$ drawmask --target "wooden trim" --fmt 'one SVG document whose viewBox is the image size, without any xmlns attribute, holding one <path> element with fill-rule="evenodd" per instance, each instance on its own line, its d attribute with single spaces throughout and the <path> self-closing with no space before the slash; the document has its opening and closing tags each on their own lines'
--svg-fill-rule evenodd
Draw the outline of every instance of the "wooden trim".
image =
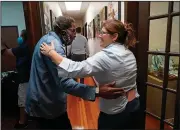
<svg viewBox="0 0 180 130">
<path fill-rule="evenodd" d="M 171 16 L 179 16 L 180 14 L 180 12 L 173 12 L 172 11 Z"/>
<path fill-rule="evenodd" d="M 87 21 L 85 24 L 85 36 L 87 40 Z"/>
<path fill-rule="evenodd" d="M 6 27 L 6 28 L 9 27 L 16 27 L 17 34 L 17 38 L 18 38 L 20 34 L 19 33 L 18 26 L 12 26 L 14 25 L 10 26 L 12 25 L 5 26 L 7 25 L 3 25 L 2 27 L 1 25 L 1 28 Z M 21 31 L 21 30 L 20 29 L 20 31 Z"/>
<path fill-rule="evenodd" d="M 108 18 L 107 13 L 107 6 L 103 7 L 105 8 L 105 20 L 107 20 L 107 16 Z"/>
<path fill-rule="evenodd" d="M 177 130 L 180 129 L 180 58 L 179 56 L 179 60 L 178 73 L 177 88 L 176 102 L 175 105 L 176 103 L 175 108 L 175 113 L 174 116 L 175 114 L 174 123 L 174 130 L 177 129 Z"/>
<path fill-rule="evenodd" d="M 138 12 L 139 6 L 139 2 L 133 2 L 135 1 L 131 2 L 131 1 L 129 2 L 124 2 L 125 8 L 125 17 L 124 21 L 130 23 L 132 23 L 135 31 L 135 35 L 137 39 L 138 37 L 138 20 L 139 16 Z M 137 59 L 138 59 L 137 54 L 137 49 L 139 44 L 137 43 L 135 47 L 134 48 L 130 47 L 132 48 L 129 48 L 134 54 L 136 58 Z"/>
<path fill-rule="evenodd" d="M 121 1 L 118 1 L 118 20 L 121 20 Z"/>
<path fill-rule="evenodd" d="M 147 19 L 152 20 L 157 19 L 164 18 L 168 17 L 168 14 L 165 14 L 161 15 L 149 16 L 149 18 Z"/>
<path fill-rule="evenodd" d="M 37 42 L 38 42 L 42 35 L 41 23 L 40 6 L 40 2 L 32 1 L 24 1 L 23 4 L 25 20 L 26 25 L 26 29 L 28 33 L 28 43 L 31 53 L 33 53 L 34 48 Z"/>
<path fill-rule="evenodd" d="M 169 68 L 169 62 L 170 56 L 166 55 L 165 56 L 164 71 L 163 86 L 162 101 L 161 110 L 161 114 L 160 129 L 164 129 L 164 123 L 166 111 L 166 105 L 167 93 L 166 89 L 168 85 Z M 169 2 L 168 13 L 167 31 L 166 36 L 166 50 L 165 48 L 166 53 L 170 52 L 171 39 L 172 25 L 172 19 L 171 15 L 170 15 L 173 10 L 173 2 Z"/>
<path fill-rule="evenodd" d="M 151 87 L 157 88 L 163 90 L 163 87 L 159 85 L 153 84 L 149 82 L 146 82 L 147 85 Z M 160 81 L 161 83 L 161 80 Z M 159 82 L 159 81 L 158 80 L 158 82 Z"/>
<path fill-rule="evenodd" d="M 173 56 L 180 56 L 180 53 L 170 52 L 167 53 L 163 51 L 147 51 L 148 54 L 158 55 L 162 55 L 166 56 L 164 55 Z"/>
<path fill-rule="evenodd" d="M 40 13 L 41 25 L 42 29 L 41 27 L 42 33 L 42 35 L 45 35 L 46 33 L 45 24 L 44 15 L 44 11 L 43 4 L 45 4 L 41 1 L 42 2 L 39 2 Z"/>
<path fill-rule="evenodd" d="M 93 38 L 97 37 L 96 36 L 96 35 L 95 32 L 96 34 L 95 29 L 95 20 L 93 18 Z"/>
<path fill-rule="evenodd" d="M 52 14 L 52 10 L 50 10 L 50 20 L 51 24 L 50 22 L 51 26 L 51 31 L 53 29 L 53 25 Z"/>
<path fill-rule="evenodd" d="M 139 13 L 138 11 L 139 18 L 138 25 L 141 25 L 139 26 L 138 27 L 138 37 L 139 43 L 137 49 L 138 49 L 137 54 L 137 68 L 138 66 L 137 73 L 137 84 L 140 88 L 140 90 L 139 92 L 141 96 L 140 97 L 141 107 L 143 113 L 141 113 L 143 117 L 144 120 L 141 121 L 143 128 L 141 129 L 145 129 L 145 123 L 146 115 L 143 111 L 146 110 L 146 103 L 147 87 L 146 87 L 148 67 L 148 55 L 147 55 L 149 39 L 149 22 L 148 18 L 150 13 L 150 2 L 139 2 Z"/>
<path fill-rule="evenodd" d="M 145 113 L 159 120 L 160 120 L 162 119 L 158 116 L 146 110 L 145 109 Z"/>
</svg>

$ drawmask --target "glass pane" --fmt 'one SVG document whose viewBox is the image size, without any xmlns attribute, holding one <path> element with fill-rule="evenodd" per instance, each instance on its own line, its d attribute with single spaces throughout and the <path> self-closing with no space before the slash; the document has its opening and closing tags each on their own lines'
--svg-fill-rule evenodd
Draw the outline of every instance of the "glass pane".
<svg viewBox="0 0 180 130">
<path fill-rule="evenodd" d="M 160 118 L 161 116 L 161 111 L 162 97 L 162 90 L 155 88 L 154 88 L 150 86 L 148 86 L 147 89 L 147 97 L 146 106 L 146 110 L 154 114 L 155 115 L 159 116 Z"/>
<path fill-rule="evenodd" d="M 180 2 L 174 2 L 173 12 L 180 12 Z"/>
<path fill-rule="evenodd" d="M 171 52 L 176 52 L 180 53 L 180 37 L 179 39 L 180 33 L 180 16 L 175 16 L 174 18 L 173 16 L 172 27 L 171 42 Z"/>
<path fill-rule="evenodd" d="M 169 2 L 150 2 L 150 16 L 157 15 L 167 14 L 168 12 L 168 6 Z"/>
<path fill-rule="evenodd" d="M 148 60 L 148 82 L 154 84 L 163 86 L 161 85 L 163 85 L 163 81 L 164 67 L 164 56 L 158 55 L 149 55 Z"/>
<path fill-rule="evenodd" d="M 174 118 L 175 110 L 175 106 L 176 94 L 168 92 L 167 93 L 166 106 L 166 110 L 165 117 L 166 121 L 170 122 L 170 123 L 174 124 Z"/>
<path fill-rule="evenodd" d="M 160 120 L 157 119 L 147 114 L 146 115 L 146 120 L 145 129 L 148 130 L 159 130 L 160 128 Z"/>
<path fill-rule="evenodd" d="M 149 41 L 149 50 L 152 51 L 165 51 L 166 38 L 167 26 L 167 18 L 160 18 L 162 19 L 151 20 L 150 23 Z"/>
<path fill-rule="evenodd" d="M 180 57 L 175 56 L 171 56 L 170 58 L 169 65 L 169 77 L 168 84 L 168 88 L 176 90 L 177 88 L 178 73 L 179 58 Z"/>
</svg>

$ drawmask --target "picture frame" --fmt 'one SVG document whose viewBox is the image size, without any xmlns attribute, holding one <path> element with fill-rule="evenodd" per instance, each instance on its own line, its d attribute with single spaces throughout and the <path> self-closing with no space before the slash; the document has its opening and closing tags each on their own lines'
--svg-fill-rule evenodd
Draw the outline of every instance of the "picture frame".
<svg viewBox="0 0 180 130">
<path fill-rule="evenodd" d="M 112 1 L 108 3 L 107 10 L 107 19 L 114 19 L 121 20 L 121 2 L 115 1 L 117 2 L 112 2 Z"/>
<path fill-rule="evenodd" d="M 53 23 L 55 22 L 56 18 L 52 10 L 50 10 L 50 20 L 51 24 L 50 22 L 51 26 L 51 31 L 53 28 Z"/>
<path fill-rule="evenodd" d="M 98 37 L 101 31 L 100 22 L 100 16 L 101 15 L 97 14 L 94 19 L 94 22 L 95 26 L 94 24 L 95 28 L 95 37 Z"/>
<path fill-rule="evenodd" d="M 107 6 L 104 6 L 102 10 L 101 10 L 99 14 L 100 20 L 100 27 L 101 29 L 104 21 L 107 20 Z"/>
</svg>

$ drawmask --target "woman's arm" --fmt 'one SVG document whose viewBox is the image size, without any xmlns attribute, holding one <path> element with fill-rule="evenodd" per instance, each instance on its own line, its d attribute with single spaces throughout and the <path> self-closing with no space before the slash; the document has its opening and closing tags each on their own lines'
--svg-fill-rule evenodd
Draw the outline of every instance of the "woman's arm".
<svg viewBox="0 0 180 130">
<path fill-rule="evenodd" d="M 58 65 L 62 62 L 63 58 L 62 56 L 55 51 L 54 44 L 52 41 L 50 45 L 48 45 L 45 43 L 41 44 L 40 50 L 42 51 L 40 52 L 49 57 L 50 57 L 53 62 L 57 65 Z"/>
<path fill-rule="evenodd" d="M 100 72 L 105 71 L 109 71 L 110 65 L 106 63 L 110 63 L 107 60 L 106 56 L 105 56 L 101 53 L 99 53 L 97 54 L 92 57 L 88 58 L 88 59 L 81 62 L 76 62 L 69 59 L 65 58 L 60 55 L 54 50 L 54 46 L 52 42 L 51 46 L 48 46 L 48 45 L 44 43 L 40 48 L 42 53 L 47 56 L 51 58 L 51 59 L 55 64 L 59 66 L 58 68 L 59 70 L 58 72 L 60 76 L 73 77 L 78 77 L 93 76 Z"/>
</svg>

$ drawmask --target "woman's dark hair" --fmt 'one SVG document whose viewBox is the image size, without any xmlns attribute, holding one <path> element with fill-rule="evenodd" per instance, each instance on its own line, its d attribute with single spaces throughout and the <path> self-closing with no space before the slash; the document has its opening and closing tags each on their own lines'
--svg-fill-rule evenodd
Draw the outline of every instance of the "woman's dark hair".
<svg viewBox="0 0 180 130">
<path fill-rule="evenodd" d="M 112 35 L 116 33 L 118 34 L 118 37 L 116 41 L 114 42 L 118 42 L 123 44 L 127 47 L 134 47 L 136 43 L 135 32 L 131 23 L 124 23 L 124 24 L 119 20 L 113 19 L 108 20 L 104 21 L 103 26 L 110 35 Z"/>
<path fill-rule="evenodd" d="M 25 29 L 21 31 L 21 37 L 25 40 L 23 41 L 27 41 L 28 36 L 27 35 L 27 31 Z"/>
<path fill-rule="evenodd" d="M 72 18 L 68 16 L 58 16 L 60 17 L 56 18 L 55 22 L 53 24 L 53 30 L 58 34 L 62 32 L 62 31 L 67 29 L 71 27 L 73 22 L 74 22 L 76 21 Z"/>
</svg>

